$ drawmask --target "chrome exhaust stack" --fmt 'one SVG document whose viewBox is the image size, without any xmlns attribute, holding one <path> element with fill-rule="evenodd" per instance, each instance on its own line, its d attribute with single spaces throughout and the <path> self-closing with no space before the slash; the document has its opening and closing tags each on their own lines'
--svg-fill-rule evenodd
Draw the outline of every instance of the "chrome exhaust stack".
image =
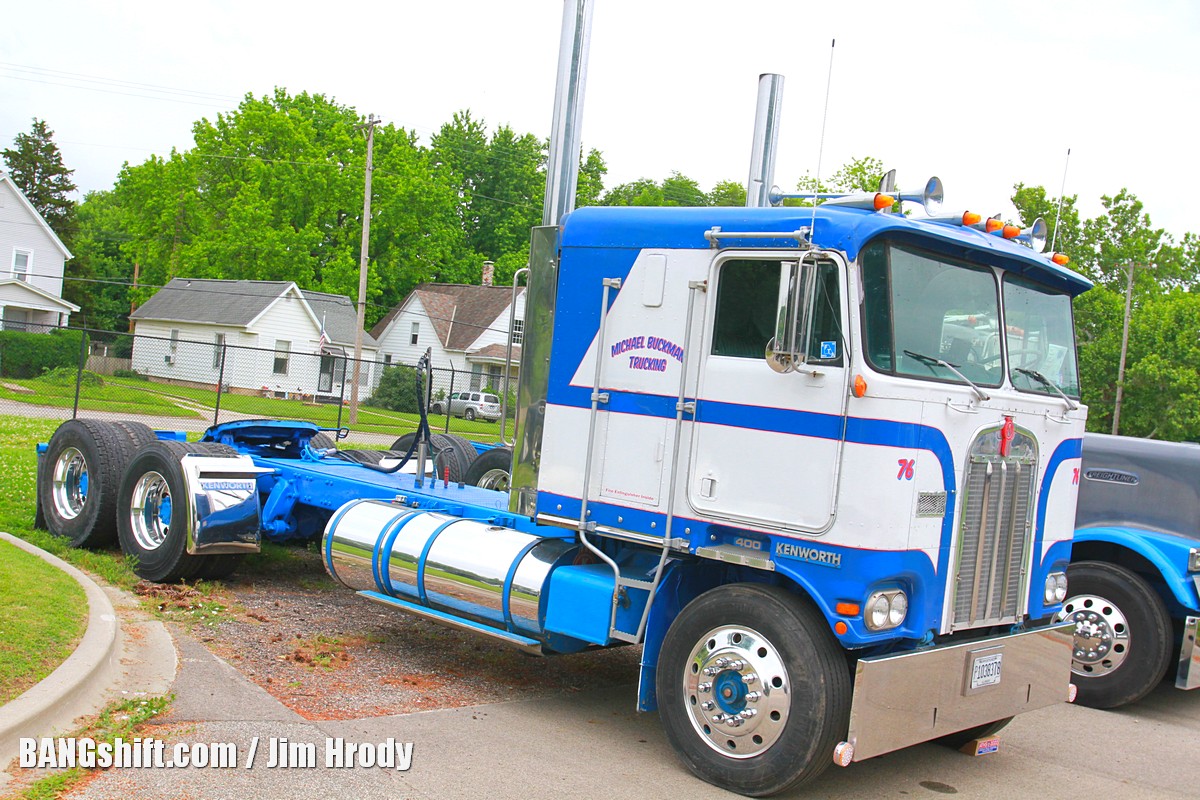
<svg viewBox="0 0 1200 800">
<path fill-rule="evenodd" d="M 581 142 L 581 127 L 592 14 L 592 0 L 564 0 L 564 8 L 552 126 L 550 134 L 543 222 L 544 226 L 557 226 L 565 215 L 574 209 L 575 204 Z"/>
<path fill-rule="evenodd" d="M 782 111 L 784 76 L 765 72 L 759 76 L 756 113 L 752 147 L 750 172 L 747 184 L 746 207 L 766 207 L 771 205 L 771 193 L 773 188 L 776 157 L 778 146 L 780 120 Z"/>
</svg>

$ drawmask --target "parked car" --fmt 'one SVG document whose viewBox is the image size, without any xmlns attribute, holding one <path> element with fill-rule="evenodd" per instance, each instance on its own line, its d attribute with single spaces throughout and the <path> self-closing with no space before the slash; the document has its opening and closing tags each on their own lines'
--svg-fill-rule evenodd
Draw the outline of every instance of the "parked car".
<svg viewBox="0 0 1200 800">
<path fill-rule="evenodd" d="M 429 409 L 430 413 L 445 414 L 449 410 L 450 415 L 464 418 L 469 421 L 480 418 L 490 421 L 497 421 L 501 414 L 500 398 L 493 394 L 477 392 L 454 392 L 445 400 L 436 400 L 431 403 Z"/>
</svg>

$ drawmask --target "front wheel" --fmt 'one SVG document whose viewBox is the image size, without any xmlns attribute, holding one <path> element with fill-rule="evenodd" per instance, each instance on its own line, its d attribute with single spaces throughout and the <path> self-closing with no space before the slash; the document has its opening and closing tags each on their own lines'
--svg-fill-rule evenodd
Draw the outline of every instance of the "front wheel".
<svg viewBox="0 0 1200 800">
<path fill-rule="evenodd" d="M 686 766 L 697 776 L 724 789 L 752 796 L 767 796 L 812 781 L 831 764 L 835 745 L 844 738 L 848 727 L 851 693 L 849 669 L 825 619 L 807 602 L 781 588 L 759 584 L 736 584 L 715 588 L 688 604 L 673 622 L 663 642 L 655 678 L 660 714 L 668 740 Z"/>
<path fill-rule="evenodd" d="M 1069 595 L 1056 619 L 1075 622 L 1072 668 L 1074 682 L 1078 691 L 1076 703 L 1095 708 L 1113 708 L 1137 701 L 1146 695 L 1159 683 L 1166 671 L 1171 656 L 1172 632 L 1170 617 L 1160 596 L 1138 575 L 1122 567 L 1104 562 L 1083 561 L 1071 564 L 1067 569 Z"/>
</svg>

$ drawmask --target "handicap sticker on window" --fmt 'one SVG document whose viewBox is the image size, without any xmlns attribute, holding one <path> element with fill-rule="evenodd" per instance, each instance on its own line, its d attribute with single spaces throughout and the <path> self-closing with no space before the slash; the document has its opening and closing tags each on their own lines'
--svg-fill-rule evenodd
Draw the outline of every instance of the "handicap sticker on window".
<svg viewBox="0 0 1200 800">
<path fill-rule="evenodd" d="M 837 343 L 834 341 L 822 341 L 820 348 L 820 357 L 823 359 L 833 359 L 837 357 Z"/>
</svg>

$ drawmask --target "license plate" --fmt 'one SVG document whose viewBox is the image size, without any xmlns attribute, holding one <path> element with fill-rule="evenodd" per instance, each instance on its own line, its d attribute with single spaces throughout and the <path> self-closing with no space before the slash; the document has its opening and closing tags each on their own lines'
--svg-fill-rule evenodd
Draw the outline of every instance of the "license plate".
<svg viewBox="0 0 1200 800">
<path fill-rule="evenodd" d="M 975 690 L 985 687 L 1000 684 L 1001 680 L 1003 653 L 995 653 L 978 657 L 973 661 L 970 682 L 970 689 Z"/>
</svg>

